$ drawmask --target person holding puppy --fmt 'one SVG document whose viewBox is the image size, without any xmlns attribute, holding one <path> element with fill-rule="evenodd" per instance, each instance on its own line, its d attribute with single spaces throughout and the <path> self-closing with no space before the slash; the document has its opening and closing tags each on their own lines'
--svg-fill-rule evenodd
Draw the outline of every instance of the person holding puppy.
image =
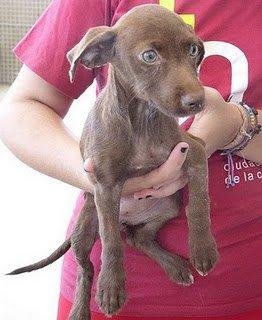
<svg viewBox="0 0 262 320">
<path fill-rule="evenodd" d="M 184 123 L 185 129 L 204 140 L 209 158 L 209 175 L 212 227 L 220 255 L 220 264 L 205 278 L 195 275 L 195 283 L 187 289 L 174 285 L 154 262 L 126 245 L 125 248 L 128 300 L 120 313 L 111 319 L 164 319 L 172 320 L 197 318 L 202 319 L 260 319 L 262 315 L 262 276 L 261 257 L 262 228 L 260 192 L 261 188 L 262 134 L 256 134 L 248 139 L 241 133 L 253 131 L 251 117 L 255 117 L 262 124 L 260 107 L 262 102 L 259 85 L 262 75 L 259 59 L 262 25 L 259 13 L 260 1 L 256 0 L 250 7 L 243 9 L 244 0 L 219 7 L 216 0 L 208 2 L 188 1 L 177 1 L 175 11 L 180 14 L 191 12 L 194 17 L 196 33 L 205 41 L 207 54 L 200 71 L 203 83 L 210 86 L 205 88 L 207 106 L 204 111 Z M 74 84 L 70 84 L 68 76 L 69 65 L 65 55 L 81 38 L 89 28 L 101 25 L 112 25 L 126 12 L 133 7 L 151 1 L 110 1 L 54 0 L 40 19 L 15 49 L 15 53 L 24 64 L 17 78 L 2 103 L 0 114 L 0 136 L 12 151 L 23 161 L 37 170 L 84 190 L 92 191 L 92 187 L 84 170 L 77 141 L 65 127 L 62 120 L 74 100 L 96 79 L 99 92 L 105 84 L 107 73 L 107 66 L 94 70 L 79 69 Z M 125 186 L 123 196 L 133 194 L 136 199 L 148 197 L 163 198 L 186 186 L 187 182 L 182 173 L 181 167 L 186 157 L 188 145 L 182 142 L 175 147 L 168 159 L 161 167 L 145 176 L 128 180 Z M 184 206 L 180 215 L 159 231 L 159 241 L 164 248 L 188 257 L 186 216 Z M 72 253 L 68 252 L 64 258 L 58 320 L 67 319 L 74 294 L 76 267 Z M 96 242 L 92 252 L 92 261 L 97 275 L 100 264 L 100 243 Z M 73 223 L 83 204 L 82 192 L 77 201 L 72 220 L 68 229 L 68 235 L 72 231 Z M 248 114 L 246 107 L 235 103 L 242 100 L 258 108 L 258 113 Z M 105 319 L 92 299 L 92 319 Z M 84 165 L 87 171 L 92 170 L 92 164 L 88 162 Z M 224 101 L 232 94 L 231 102 Z M 223 156 L 219 150 L 227 150 Z M 183 188 L 184 197 L 188 196 Z M 159 1 L 163 6 L 166 1 Z"/>
</svg>

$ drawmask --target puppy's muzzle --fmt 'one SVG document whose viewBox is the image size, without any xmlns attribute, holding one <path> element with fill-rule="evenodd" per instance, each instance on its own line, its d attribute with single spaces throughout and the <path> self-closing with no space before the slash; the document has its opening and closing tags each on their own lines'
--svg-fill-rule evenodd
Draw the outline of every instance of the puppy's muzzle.
<svg viewBox="0 0 262 320">
<path fill-rule="evenodd" d="M 181 99 L 181 103 L 182 107 L 186 109 L 191 112 L 198 112 L 202 110 L 204 106 L 204 96 L 202 92 L 201 93 L 195 94 L 187 94 L 182 96 Z"/>
</svg>

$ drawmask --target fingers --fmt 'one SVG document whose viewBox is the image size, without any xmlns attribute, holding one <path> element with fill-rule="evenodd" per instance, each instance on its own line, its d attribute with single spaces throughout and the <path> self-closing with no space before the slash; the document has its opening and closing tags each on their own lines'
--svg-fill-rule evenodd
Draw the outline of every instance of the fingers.
<svg viewBox="0 0 262 320">
<path fill-rule="evenodd" d="M 175 148 L 172 151 L 167 161 L 158 168 L 145 175 L 138 178 L 137 179 L 138 184 L 143 186 L 142 190 L 143 189 L 148 189 L 154 186 L 158 186 L 163 184 L 170 180 L 177 180 L 181 175 L 181 168 L 186 158 L 187 153 L 188 149 L 188 144 L 184 142 L 180 142 L 182 143 L 177 144 Z"/>
<path fill-rule="evenodd" d="M 175 181 L 177 181 L 183 177 L 183 172 L 184 171 L 180 170 L 180 175 L 175 178 L 170 179 L 166 181 L 165 182 L 155 186 L 153 186 L 154 191 L 155 190 L 157 190 Z"/>
<path fill-rule="evenodd" d="M 153 197 L 158 198 L 166 197 L 171 195 L 175 193 L 179 190 L 183 188 L 188 182 L 188 181 L 187 177 L 184 177 L 171 183 L 162 187 L 157 190 L 154 190 L 151 194 Z"/>
<path fill-rule="evenodd" d="M 161 186 L 160 188 L 156 189 L 150 188 L 152 189 L 145 189 L 141 191 L 134 194 L 134 198 L 137 199 L 137 200 L 142 198 L 142 199 L 150 196 L 156 198 L 161 198 L 169 196 L 175 193 L 179 190 L 183 188 L 188 182 L 188 181 L 187 177 L 184 176 L 179 179 L 166 184 Z"/>
<path fill-rule="evenodd" d="M 158 168 L 157 169 L 152 171 L 149 175 L 150 175 L 161 183 L 166 181 L 177 176 L 179 174 L 180 176 L 180 171 L 183 164 L 186 158 L 186 156 L 188 148 L 188 144 L 187 144 L 183 142 L 178 144 L 177 144 L 175 148 L 172 151 L 167 161 Z M 158 183 L 153 183 L 154 186 Z"/>
<path fill-rule="evenodd" d="M 186 183 L 185 178 L 183 178 L 183 172 L 182 167 L 186 158 L 188 150 L 188 144 L 184 142 L 180 142 L 173 149 L 165 163 L 164 163 L 158 168 L 143 176 L 130 179 L 128 179 L 125 185 L 124 189 L 130 189 L 129 192 L 133 187 L 133 192 L 136 190 L 142 190 L 135 193 L 134 196 L 136 199 L 145 197 L 149 195 L 156 197 L 163 197 L 168 196 L 174 193 L 178 190 L 184 187 Z M 89 158 L 84 161 L 84 170 L 87 172 L 93 172 L 94 169 L 90 159 Z M 131 183 L 131 187 L 128 188 L 128 182 Z"/>
<path fill-rule="evenodd" d="M 214 104 L 216 105 L 217 103 L 220 104 L 225 102 L 222 96 L 219 91 L 211 87 L 204 87 L 205 93 L 205 97 L 207 104 Z"/>
</svg>

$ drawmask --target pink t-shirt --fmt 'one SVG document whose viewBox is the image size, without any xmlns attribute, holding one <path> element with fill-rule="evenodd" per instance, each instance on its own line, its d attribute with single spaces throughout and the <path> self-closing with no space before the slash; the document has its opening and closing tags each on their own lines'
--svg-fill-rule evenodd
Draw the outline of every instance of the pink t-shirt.
<svg viewBox="0 0 262 320">
<path fill-rule="evenodd" d="M 219 316 L 259 309 L 262 305 L 262 216 L 262 200 L 261 196 L 262 166 L 235 156 L 234 160 L 236 179 L 234 188 L 226 189 L 228 166 L 225 158 L 216 153 L 209 160 L 209 180 L 210 188 L 212 229 L 218 244 L 220 255 L 220 262 L 212 273 L 203 278 L 194 273 L 195 281 L 194 285 L 188 288 L 182 288 L 171 282 L 156 263 L 138 251 L 125 244 L 125 266 L 127 277 L 128 300 L 119 315 L 148 316 Z M 261 86 L 262 82 L 262 66 L 261 59 L 262 37 L 261 0 L 255 0 L 248 3 L 244 0 L 221 1 L 215 0 L 176 0 L 174 10 L 180 14 L 190 14 L 194 16 L 196 33 L 205 41 L 207 56 L 201 68 L 201 78 L 204 84 L 217 88 L 226 99 L 233 92 L 239 100 L 244 96 L 244 101 L 258 108 L 262 106 Z M 66 52 L 76 44 L 90 27 L 101 25 L 112 25 L 128 10 L 137 5 L 147 3 L 158 3 L 158 1 L 134 0 L 54 0 L 35 25 L 15 49 L 15 55 L 33 71 L 67 96 L 76 98 L 96 79 L 99 91 L 106 84 L 107 68 L 103 67 L 92 71 L 79 67 L 74 84 L 70 84 L 68 77 L 69 64 L 66 59 Z M 188 230 L 184 207 L 181 215 L 160 230 L 158 237 L 160 244 L 169 251 L 188 257 Z M 64 258 L 61 293 L 69 300 L 73 301 L 77 266 L 70 250 Z M 91 257 L 95 268 L 95 278 L 92 294 L 94 298 L 96 280 L 100 266 L 101 244 L 97 241 L 92 251 Z M 68 230 L 69 235 L 83 203 L 81 194 L 77 201 L 72 220 Z M 98 307 L 92 297 L 92 310 L 99 311 Z M 183 197 L 187 199 L 186 189 Z"/>
</svg>

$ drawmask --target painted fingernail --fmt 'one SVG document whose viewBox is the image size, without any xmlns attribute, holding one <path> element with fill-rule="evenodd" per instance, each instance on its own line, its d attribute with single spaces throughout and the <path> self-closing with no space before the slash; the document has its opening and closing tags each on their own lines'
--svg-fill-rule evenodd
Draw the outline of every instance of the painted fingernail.
<svg viewBox="0 0 262 320">
<path fill-rule="evenodd" d="M 146 198 L 152 198 L 152 195 L 147 195 Z"/>
<path fill-rule="evenodd" d="M 188 148 L 186 147 L 182 147 L 181 149 L 181 153 L 185 153 L 186 152 Z"/>
</svg>

